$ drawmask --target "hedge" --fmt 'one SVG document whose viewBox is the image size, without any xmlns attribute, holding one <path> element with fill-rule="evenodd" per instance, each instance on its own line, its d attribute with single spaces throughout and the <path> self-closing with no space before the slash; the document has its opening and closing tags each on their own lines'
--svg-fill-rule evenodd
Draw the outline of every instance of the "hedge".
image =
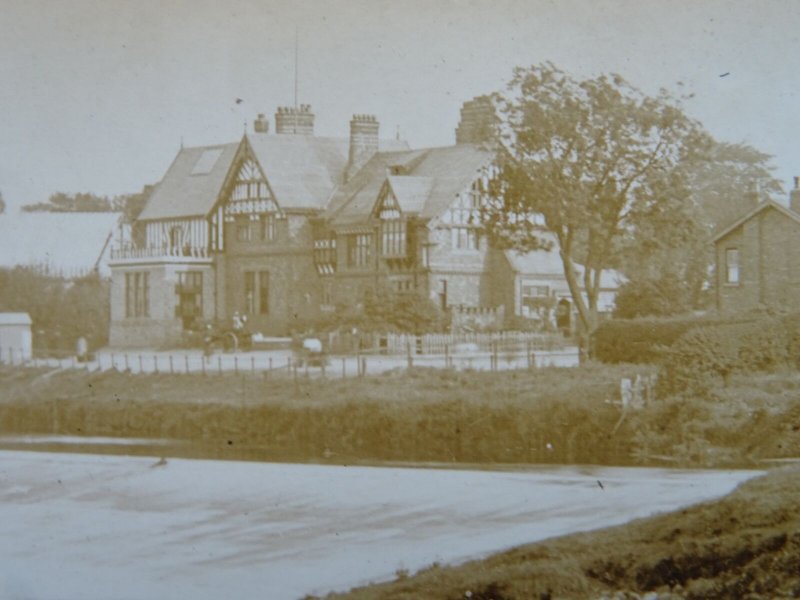
<svg viewBox="0 0 800 600">
<path fill-rule="evenodd" d="M 749 321 L 720 323 L 691 329 L 663 352 L 661 374 L 659 380 L 660 394 L 704 393 L 721 384 L 727 384 L 729 376 L 736 373 L 770 372 L 787 368 L 797 368 L 798 335 L 800 320 L 794 315 L 785 317 L 764 317 Z"/>
<path fill-rule="evenodd" d="M 720 322 L 717 317 L 685 317 L 681 318 L 646 318 L 626 320 L 618 319 L 603 322 L 594 333 L 592 340 L 593 358 L 605 363 L 657 363 L 663 347 L 669 347 L 685 333 L 691 329 Z"/>
</svg>

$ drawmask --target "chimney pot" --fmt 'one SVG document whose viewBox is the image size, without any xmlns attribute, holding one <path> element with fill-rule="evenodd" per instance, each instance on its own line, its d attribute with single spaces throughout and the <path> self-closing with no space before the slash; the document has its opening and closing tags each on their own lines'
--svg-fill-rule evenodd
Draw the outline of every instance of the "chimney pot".
<svg viewBox="0 0 800 600">
<path fill-rule="evenodd" d="M 285 106 L 277 108 L 275 116 L 275 133 L 280 134 L 314 135 L 314 115 L 309 104 L 303 104 L 296 108 Z"/>
<path fill-rule="evenodd" d="M 258 113 L 256 120 L 254 122 L 254 131 L 257 133 L 268 133 L 269 129 L 269 122 L 266 117 L 264 113 Z"/>
</svg>

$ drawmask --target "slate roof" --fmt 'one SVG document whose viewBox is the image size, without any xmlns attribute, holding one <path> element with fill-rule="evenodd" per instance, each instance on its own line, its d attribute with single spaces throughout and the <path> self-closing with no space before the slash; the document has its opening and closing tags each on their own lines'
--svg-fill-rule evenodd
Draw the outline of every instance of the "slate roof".
<svg viewBox="0 0 800 600">
<path fill-rule="evenodd" d="M 538 276 L 546 278 L 556 276 L 563 279 L 564 275 L 563 265 L 555 239 L 555 235 L 549 232 L 542 232 L 538 234 L 541 239 L 552 243 L 550 250 L 541 249 L 528 252 L 519 252 L 515 250 L 505 250 L 505 256 L 514 272 L 519 275 L 533 277 Z M 604 290 L 611 290 L 616 289 L 627 279 L 619 272 L 612 269 L 606 269 L 601 273 L 600 288 Z M 583 286 L 582 276 L 583 266 L 574 262 L 579 279 L 579 285 Z"/>
<path fill-rule="evenodd" d="M 239 146 L 238 142 L 222 145 L 182 148 L 178 153 L 161 181 L 156 187 L 142 212 L 139 216 L 139 220 L 150 220 L 202 216 L 206 216 L 211 210 L 216 202 L 223 183 Z M 219 156 L 207 173 L 192 174 L 195 166 L 204 162 L 204 155 L 212 154 L 221 149 Z"/>
<path fill-rule="evenodd" d="M 256 133 L 247 135 L 247 140 L 264 172 L 278 203 L 282 208 L 307 209 L 322 209 L 336 186 L 341 182 L 343 173 L 347 163 L 349 143 L 348 139 L 318 137 L 299 135 L 274 135 Z"/>
<path fill-rule="evenodd" d="M 477 176 L 479 169 L 493 160 L 493 153 L 477 145 L 462 144 L 453 146 L 402 152 L 379 152 L 349 181 L 336 189 L 324 215 L 334 225 L 355 224 L 367 220 L 370 216 L 383 184 L 388 180 L 404 211 L 403 202 L 409 208 L 408 212 L 417 213 L 424 219 L 431 219 L 441 214 L 453 201 L 458 194 L 469 186 Z"/>
<path fill-rule="evenodd" d="M 291 209 L 323 209 L 336 186 L 341 183 L 348 158 L 349 142 L 348 138 L 334 138 L 298 135 L 287 135 L 248 133 L 245 137 L 263 170 L 280 206 Z M 145 220 L 207 216 L 213 209 L 241 142 L 226 144 L 181 149 L 138 219 Z M 379 140 L 380 148 L 408 150 L 407 143 L 396 140 Z"/>
<path fill-rule="evenodd" d="M 746 213 L 738 219 L 712 237 L 711 242 L 715 243 L 728 235 L 743 224 L 766 209 L 771 208 L 776 210 L 780 213 L 796 222 L 800 223 L 800 214 L 772 200 L 766 200 Z"/>
<path fill-rule="evenodd" d="M 432 177 L 406 176 L 398 176 L 390 175 L 387 179 L 391 189 L 400 206 L 401 212 L 409 214 L 418 214 L 423 210 L 432 191 L 436 179 Z"/>
<path fill-rule="evenodd" d="M 112 212 L 52 212 L 21 212 L 0 214 L 0 267 L 30 266 L 40 268 L 55 275 L 70 277 L 85 275 L 97 265 L 103 275 L 109 272 L 105 262 L 110 242 L 109 236 L 114 232 L 120 219 L 120 213 Z"/>
</svg>

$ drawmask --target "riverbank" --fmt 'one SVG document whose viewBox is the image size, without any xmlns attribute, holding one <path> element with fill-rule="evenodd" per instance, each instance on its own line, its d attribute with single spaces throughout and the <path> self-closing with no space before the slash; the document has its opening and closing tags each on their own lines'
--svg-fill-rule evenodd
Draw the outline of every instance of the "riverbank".
<svg viewBox="0 0 800 600">
<path fill-rule="evenodd" d="M 623 411 L 619 398 L 619 379 L 653 372 L 651 367 L 587 365 L 572 369 L 551 368 L 503 373 L 463 372 L 430 369 L 402 371 L 344 381 L 236 376 L 133 375 L 115 372 L 89 373 L 71 370 L 0 369 L 0 435 L 35 434 L 169 440 L 200 457 L 345 464 L 377 462 L 468 464 L 596 464 L 725 467 L 763 467 L 766 461 L 800 456 L 800 377 L 794 373 L 734 379 L 729 387 L 715 391 L 707 397 L 656 400 L 640 410 Z"/>
<path fill-rule="evenodd" d="M 404 573 L 393 582 L 354 590 L 347 594 L 325 596 L 329 600 L 470 599 L 474 600 L 589 599 L 707 600 L 736 598 L 771 599 L 800 597 L 800 505 L 796 502 L 800 491 L 800 466 L 771 471 L 765 476 L 746 482 L 725 498 L 605 530 L 577 534 L 519 547 L 480 561 L 473 561 L 454 567 L 432 566 L 411 577 Z"/>
</svg>

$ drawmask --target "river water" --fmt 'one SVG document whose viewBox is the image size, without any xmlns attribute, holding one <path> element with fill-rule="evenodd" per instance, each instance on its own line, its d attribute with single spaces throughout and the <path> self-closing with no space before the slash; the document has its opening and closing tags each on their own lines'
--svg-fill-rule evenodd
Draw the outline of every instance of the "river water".
<svg viewBox="0 0 800 600">
<path fill-rule="evenodd" d="M 0 450 L 0 597 L 12 599 L 245 598 L 294 599 L 393 577 L 398 570 L 414 571 L 435 562 L 452 563 L 553 536 L 612 525 L 724 495 L 758 472 L 677 470 L 645 468 L 543 467 L 502 471 L 307 465 L 167 458 L 166 464 L 151 457 Z"/>
</svg>

